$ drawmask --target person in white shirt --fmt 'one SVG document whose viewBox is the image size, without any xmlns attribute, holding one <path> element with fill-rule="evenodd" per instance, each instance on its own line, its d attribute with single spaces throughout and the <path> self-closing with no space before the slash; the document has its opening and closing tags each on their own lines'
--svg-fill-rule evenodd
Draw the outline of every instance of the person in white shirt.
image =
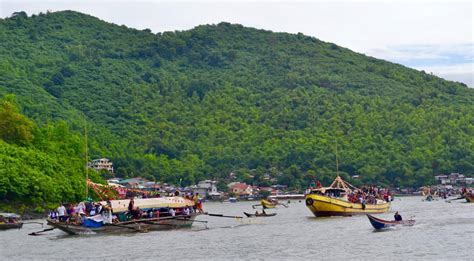
<svg viewBox="0 0 474 261">
<path fill-rule="evenodd" d="M 174 209 L 172 208 L 170 208 L 169 212 L 171 216 L 175 216 L 176 213 Z"/>
<path fill-rule="evenodd" d="M 63 204 L 60 204 L 60 205 L 57 209 L 59 221 L 63 222 L 67 221 L 65 220 L 66 218 L 66 209 Z"/>
<path fill-rule="evenodd" d="M 80 202 L 77 206 L 76 209 L 76 213 L 81 214 L 85 214 L 85 206 L 84 202 Z"/>
<path fill-rule="evenodd" d="M 112 211 L 110 207 L 109 206 L 105 206 L 107 207 L 104 207 L 104 209 L 101 214 L 103 219 L 103 222 L 106 223 L 111 224 L 113 222 Z"/>
</svg>

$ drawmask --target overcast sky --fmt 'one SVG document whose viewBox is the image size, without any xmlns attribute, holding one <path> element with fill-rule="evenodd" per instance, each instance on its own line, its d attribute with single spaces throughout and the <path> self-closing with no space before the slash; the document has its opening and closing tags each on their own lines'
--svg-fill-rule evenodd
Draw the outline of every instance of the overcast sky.
<svg viewBox="0 0 474 261">
<path fill-rule="evenodd" d="M 109 22 L 140 29 L 148 28 L 155 32 L 190 29 L 201 24 L 214 24 L 224 21 L 272 31 L 296 33 L 301 32 L 328 42 L 332 42 L 361 53 L 399 63 L 414 68 L 433 73 L 447 79 L 463 82 L 472 87 L 474 86 L 474 59 L 473 18 L 474 4 L 470 1 L 428 1 L 424 0 L 398 1 L 359 1 L 355 0 L 335 1 L 231 1 L 227 0 L 215 1 L 164 1 L 156 0 L 140 1 L 58 0 L 50 1 L 28 0 L 0 0 L 0 15 L 3 19 L 16 11 L 25 11 L 30 14 L 49 11 L 73 10 L 89 14 Z"/>
</svg>

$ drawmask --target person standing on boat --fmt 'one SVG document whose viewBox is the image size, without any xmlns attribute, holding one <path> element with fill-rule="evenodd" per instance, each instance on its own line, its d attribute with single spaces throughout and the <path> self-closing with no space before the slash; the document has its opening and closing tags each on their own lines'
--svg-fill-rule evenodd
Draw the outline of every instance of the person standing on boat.
<svg viewBox="0 0 474 261">
<path fill-rule="evenodd" d="M 57 209 L 59 221 L 63 222 L 65 221 L 66 209 L 62 203 L 61 203 L 59 207 Z"/>
<path fill-rule="evenodd" d="M 397 211 L 394 216 L 395 221 L 400 222 L 398 221 L 402 221 L 402 216 L 397 212 L 399 211 Z"/>
<path fill-rule="evenodd" d="M 203 213 L 202 206 L 202 202 L 200 198 L 199 197 L 199 193 L 196 193 L 194 197 L 193 198 L 194 204 L 197 212 L 202 213 Z"/>
<path fill-rule="evenodd" d="M 81 214 L 79 215 L 85 214 L 86 208 L 84 202 L 80 202 L 77 206 L 76 209 L 76 213 Z"/>
<path fill-rule="evenodd" d="M 128 207 L 129 212 L 132 212 L 134 209 L 134 199 L 132 198 L 131 197 Z"/>
<path fill-rule="evenodd" d="M 316 184 L 316 188 L 321 188 L 322 186 L 319 180 L 318 180 Z"/>
<path fill-rule="evenodd" d="M 103 207 L 101 215 L 102 215 L 103 221 L 105 223 L 111 224 L 113 219 L 112 216 L 113 216 L 112 211 L 111 205 L 108 204 L 110 202 L 108 202 L 106 206 L 104 207 Z"/>
</svg>

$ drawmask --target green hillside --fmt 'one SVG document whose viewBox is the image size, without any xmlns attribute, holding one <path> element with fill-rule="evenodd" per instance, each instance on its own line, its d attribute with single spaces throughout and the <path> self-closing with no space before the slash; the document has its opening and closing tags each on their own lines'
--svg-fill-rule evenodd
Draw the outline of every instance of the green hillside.
<svg viewBox="0 0 474 261">
<path fill-rule="evenodd" d="M 327 183 L 335 176 L 335 148 L 338 143 L 339 169 L 343 176 L 360 175 L 360 182 L 396 186 L 418 186 L 432 182 L 434 174 L 452 172 L 474 175 L 474 89 L 402 66 L 356 53 L 342 47 L 300 34 L 275 33 L 227 23 L 199 26 L 191 30 L 156 34 L 107 23 L 96 18 L 72 11 L 28 16 L 22 13 L 0 21 L 0 94 L 15 94 L 24 114 L 43 126 L 64 120 L 79 136 L 86 121 L 90 131 L 90 146 L 92 157 L 110 157 L 119 176 L 142 176 L 187 185 L 208 177 L 226 181 L 230 172 L 235 172 L 241 181 L 263 185 L 273 182 L 304 189 L 314 177 Z"/>
<path fill-rule="evenodd" d="M 83 139 L 78 135 L 71 132 L 67 123 L 60 121 L 40 127 L 20 113 L 16 105 L 15 97 L 10 94 L 0 99 L 0 206 L 0 210 L 23 212 L 24 207 L 34 207 L 40 212 L 46 208 L 55 206 L 61 201 L 73 202 L 83 199 L 85 194 L 85 171 L 84 146 Z M 100 181 L 96 173 L 92 172 L 90 176 L 93 180 Z"/>
</svg>

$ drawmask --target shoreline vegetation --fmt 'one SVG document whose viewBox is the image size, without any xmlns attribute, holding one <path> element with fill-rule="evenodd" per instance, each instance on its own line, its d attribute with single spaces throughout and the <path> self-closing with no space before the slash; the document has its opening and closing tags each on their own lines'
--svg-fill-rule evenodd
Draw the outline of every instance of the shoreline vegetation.
<svg viewBox="0 0 474 261">
<path fill-rule="evenodd" d="M 0 21 L 0 137 L 0 208 L 16 208 L 41 213 L 61 202 L 81 202 L 86 189 L 84 126 L 88 129 L 88 153 L 91 158 L 107 157 L 113 161 L 117 178 L 140 177 L 187 187 L 205 179 L 219 180 L 222 185 L 234 180 L 260 186 L 282 184 L 295 191 L 303 191 L 314 179 L 329 184 L 335 176 L 335 143 L 338 147 L 339 175 L 357 186 L 367 184 L 386 187 L 417 188 L 435 183 L 434 176 L 443 173 L 462 173 L 469 177 L 474 176 L 474 89 L 396 64 L 359 54 L 342 47 L 300 34 L 276 33 L 223 22 L 216 25 L 201 25 L 189 30 L 154 34 L 149 30 L 138 30 L 105 22 L 91 16 L 72 11 L 63 11 L 29 16 L 22 11 Z M 111 174 L 91 171 L 89 178 L 96 183 L 103 183 Z"/>
</svg>

